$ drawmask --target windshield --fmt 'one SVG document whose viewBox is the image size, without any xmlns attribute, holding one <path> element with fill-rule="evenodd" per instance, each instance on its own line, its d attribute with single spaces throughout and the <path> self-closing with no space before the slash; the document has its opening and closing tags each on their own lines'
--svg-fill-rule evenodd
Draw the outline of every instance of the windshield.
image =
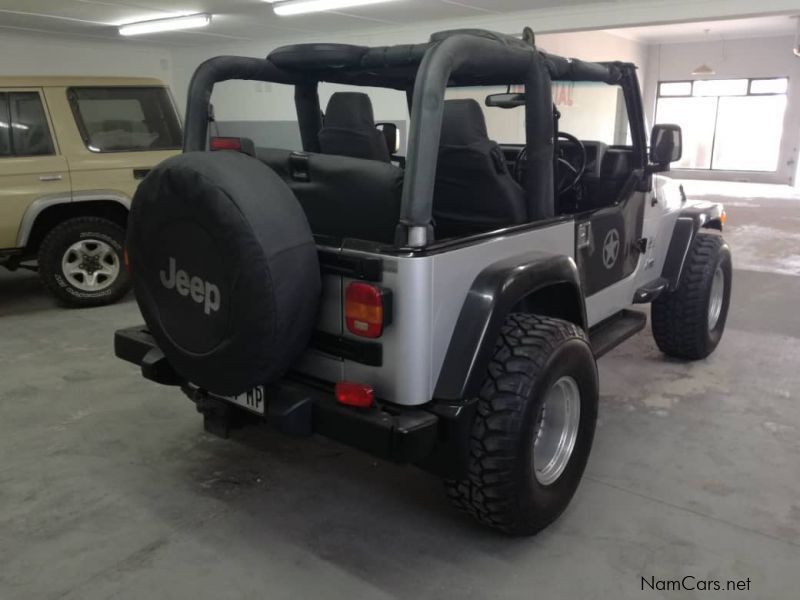
<svg viewBox="0 0 800 600">
<path fill-rule="evenodd" d="M 582 140 L 602 142 L 609 145 L 631 145 L 631 136 L 625 99 L 621 87 L 603 83 L 587 82 L 557 82 L 553 83 L 553 102 L 560 115 L 559 130 L 569 133 Z M 511 109 L 485 106 L 486 96 L 493 94 L 504 94 L 509 91 L 506 87 L 488 87 L 452 88 L 447 90 L 446 99 L 472 98 L 479 102 L 486 118 L 489 137 L 500 144 L 526 144 L 524 106 Z M 511 93 L 524 93 L 524 86 L 512 86 Z"/>
</svg>

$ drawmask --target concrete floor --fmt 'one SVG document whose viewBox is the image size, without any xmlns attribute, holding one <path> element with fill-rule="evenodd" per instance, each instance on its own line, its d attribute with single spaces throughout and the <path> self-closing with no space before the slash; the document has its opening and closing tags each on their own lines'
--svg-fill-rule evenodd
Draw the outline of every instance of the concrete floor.
<svg viewBox="0 0 800 600">
<path fill-rule="evenodd" d="M 259 428 L 226 442 L 203 433 L 199 417 L 181 393 L 144 382 L 135 368 L 112 357 L 113 329 L 140 322 L 135 302 L 87 311 L 59 310 L 31 274 L 0 275 L 0 599 L 11 599 L 282 598 L 456 598 L 563 599 L 700 598 L 708 594 L 642 591 L 641 578 L 751 579 L 751 593 L 716 594 L 726 598 L 796 599 L 800 576 L 800 372 L 797 358 L 800 354 L 800 198 L 729 199 L 729 237 L 738 264 L 729 329 L 718 352 L 704 363 L 686 364 L 663 358 L 647 331 L 600 361 L 602 400 L 598 432 L 585 479 L 563 519 L 534 539 L 506 539 L 449 510 L 437 480 L 419 471 L 381 463 L 322 439 L 296 440 Z"/>
</svg>

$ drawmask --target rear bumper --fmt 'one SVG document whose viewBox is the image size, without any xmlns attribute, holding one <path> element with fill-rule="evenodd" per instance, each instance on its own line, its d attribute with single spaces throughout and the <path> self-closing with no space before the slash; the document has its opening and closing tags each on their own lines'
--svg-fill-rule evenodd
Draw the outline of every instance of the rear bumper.
<svg viewBox="0 0 800 600">
<path fill-rule="evenodd" d="M 306 379 L 290 376 L 267 390 L 267 414 L 263 417 L 240 408 L 183 380 L 173 369 L 144 326 L 118 330 L 115 334 L 115 356 L 141 367 L 143 377 L 160 384 L 179 386 L 203 414 L 207 431 L 226 437 L 230 430 L 243 423 L 264 419 L 286 433 L 297 435 L 320 434 L 384 459 L 400 463 L 416 463 L 442 474 L 452 475 L 457 467 L 451 456 L 456 454 L 448 443 L 442 448 L 443 440 L 451 436 L 453 418 L 462 423 L 466 414 L 465 407 L 441 406 L 434 403 L 424 408 L 407 408 L 379 403 L 371 409 L 358 409 L 339 404 L 333 394 L 332 386 Z"/>
</svg>

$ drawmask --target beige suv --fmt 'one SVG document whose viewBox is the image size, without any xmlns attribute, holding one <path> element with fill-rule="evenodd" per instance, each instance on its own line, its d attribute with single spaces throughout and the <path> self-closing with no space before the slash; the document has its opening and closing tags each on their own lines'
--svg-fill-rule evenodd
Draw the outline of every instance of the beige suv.
<svg viewBox="0 0 800 600">
<path fill-rule="evenodd" d="M 131 281 L 124 264 L 124 239 L 130 201 L 138 184 L 155 165 L 178 152 L 182 144 L 181 124 L 168 88 L 156 79 L 52 77 L 20 78 L 0 77 L 0 264 L 8 269 L 37 268 L 46 286 L 60 301 L 71 306 L 95 306 L 114 302 L 128 291 Z"/>
</svg>

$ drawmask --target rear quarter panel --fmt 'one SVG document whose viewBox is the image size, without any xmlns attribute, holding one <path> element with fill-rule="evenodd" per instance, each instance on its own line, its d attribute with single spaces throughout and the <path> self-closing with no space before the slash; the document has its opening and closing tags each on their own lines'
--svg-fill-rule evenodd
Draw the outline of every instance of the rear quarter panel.
<svg viewBox="0 0 800 600">
<path fill-rule="evenodd" d="M 462 307 L 475 279 L 482 270 L 495 262 L 537 250 L 574 257 L 575 222 L 570 219 L 533 230 L 496 237 L 472 245 L 427 255 L 383 256 L 384 268 L 382 285 L 393 292 L 394 320 L 378 341 L 383 345 L 383 366 L 374 367 L 326 356 L 316 351 L 310 351 L 298 367 L 300 371 L 332 381 L 345 380 L 372 385 L 379 398 L 401 405 L 412 406 L 424 404 L 431 400 Z M 342 253 L 362 256 L 377 255 L 347 250 Z M 340 294 L 353 279 L 343 278 Z M 364 340 L 353 336 L 342 326 L 343 337 Z M 326 306 L 337 301 L 329 296 L 322 300 Z"/>
</svg>

